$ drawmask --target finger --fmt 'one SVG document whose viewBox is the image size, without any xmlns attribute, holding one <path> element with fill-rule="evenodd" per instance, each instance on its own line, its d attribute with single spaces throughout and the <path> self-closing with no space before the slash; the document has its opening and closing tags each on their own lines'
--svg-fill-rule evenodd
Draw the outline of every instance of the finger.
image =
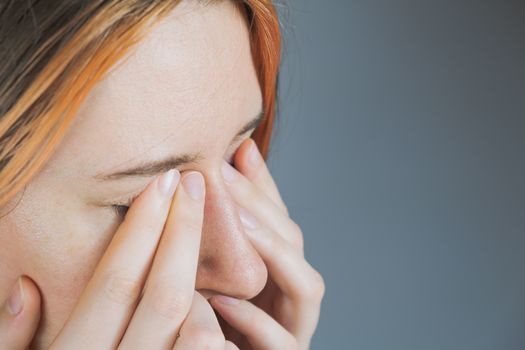
<svg viewBox="0 0 525 350">
<path fill-rule="evenodd" d="M 132 314 L 138 299 L 165 223 L 175 189 L 179 181 L 180 175 L 176 168 L 149 183 L 145 190 L 135 199 L 109 245 L 64 327 L 52 344 L 54 349 L 67 349 L 74 343 L 77 349 L 115 348 L 122 336 Z"/>
<path fill-rule="evenodd" d="M 222 172 L 225 183 L 229 186 L 230 192 L 239 204 L 250 212 L 260 221 L 267 225 L 273 230 L 280 233 L 287 240 L 300 250 L 302 251 L 303 247 L 303 239 L 302 232 L 299 226 L 284 212 L 263 192 L 259 189 L 249 180 L 246 177 L 225 161 L 222 161 Z M 243 214 L 241 208 L 239 214 Z"/>
<path fill-rule="evenodd" d="M 290 299 L 295 311 L 299 315 L 295 318 L 302 321 L 294 324 L 292 328 L 288 328 L 294 335 L 309 333 L 314 331 L 317 324 L 320 311 L 320 304 L 325 292 L 325 285 L 322 277 L 304 258 L 295 248 L 280 235 L 266 227 L 256 224 L 251 227 L 246 227 L 245 231 L 250 241 L 260 255 L 267 267 L 270 276 L 280 290 Z"/>
<path fill-rule="evenodd" d="M 144 294 L 133 316 L 120 345 L 120 349 L 143 348 L 158 349 L 171 347 L 180 328 L 191 307 L 194 294 L 204 210 L 205 189 L 203 176 L 198 172 L 192 171 L 185 174 L 182 179 L 182 184 L 175 193 L 175 198 L 170 211 L 162 238 L 146 283 Z"/>
<path fill-rule="evenodd" d="M 210 302 L 215 310 L 219 313 L 226 322 L 245 336 L 250 344 L 257 350 L 274 349 L 297 349 L 297 343 L 293 335 L 284 328 L 275 320 L 265 312 L 248 301 L 219 295 L 211 297 Z"/>
<path fill-rule="evenodd" d="M 252 138 L 248 138 L 239 147 L 234 157 L 234 161 L 235 167 L 258 187 L 263 193 L 267 193 L 271 200 L 288 215 L 288 210 L 282 198 L 275 182 L 271 175 L 266 163 L 255 142 Z"/>
<path fill-rule="evenodd" d="M 37 287 L 31 279 L 25 276 L 21 276 L 12 287 L 10 296 L 4 303 L 0 312 L 0 349 L 10 350 L 27 349 L 37 328 L 40 318 L 40 294 Z"/>
<path fill-rule="evenodd" d="M 180 337 L 178 337 L 173 348 L 174 350 L 197 349 L 223 350 L 226 345 L 226 341 L 216 316 L 211 306 L 205 298 L 200 293 L 195 292 L 192 305 L 187 317 L 180 330 Z"/>
<path fill-rule="evenodd" d="M 224 349 L 227 350 L 239 350 L 239 348 L 233 343 L 229 341 L 226 341 L 226 344 Z"/>
<path fill-rule="evenodd" d="M 291 297 L 298 300 L 307 299 L 310 301 L 320 299 L 324 293 L 324 283 L 321 276 L 283 237 L 266 227 L 258 225 L 256 228 L 246 228 L 245 232 L 267 266 L 268 270 L 277 286 L 286 294 Z"/>
</svg>

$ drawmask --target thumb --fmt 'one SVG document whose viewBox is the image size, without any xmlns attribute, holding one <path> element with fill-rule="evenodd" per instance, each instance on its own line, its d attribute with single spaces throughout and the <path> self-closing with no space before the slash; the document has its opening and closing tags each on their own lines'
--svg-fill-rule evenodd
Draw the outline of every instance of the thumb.
<svg viewBox="0 0 525 350">
<path fill-rule="evenodd" d="M 37 328 L 40 317 L 40 294 L 36 285 L 28 276 L 20 276 L 12 287 L 9 296 L 0 307 L 0 349 L 11 350 L 20 350 L 25 349 L 29 346 Z"/>
</svg>

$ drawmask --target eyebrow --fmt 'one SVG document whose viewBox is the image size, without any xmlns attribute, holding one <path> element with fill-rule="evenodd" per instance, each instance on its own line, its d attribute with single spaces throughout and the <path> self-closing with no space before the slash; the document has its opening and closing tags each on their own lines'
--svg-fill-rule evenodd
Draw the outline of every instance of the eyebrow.
<svg viewBox="0 0 525 350">
<path fill-rule="evenodd" d="M 106 174 L 98 174 L 93 177 L 95 180 L 100 181 L 116 180 L 129 177 L 148 177 L 156 175 L 185 164 L 194 163 L 202 158 L 201 153 L 187 153 L 175 156 L 171 156 L 165 159 L 158 161 L 147 161 L 128 169 Z M 265 117 L 264 111 L 262 110 L 256 115 L 256 117 L 242 127 L 230 142 L 233 143 L 244 134 L 249 131 L 256 128 L 261 124 Z"/>
</svg>

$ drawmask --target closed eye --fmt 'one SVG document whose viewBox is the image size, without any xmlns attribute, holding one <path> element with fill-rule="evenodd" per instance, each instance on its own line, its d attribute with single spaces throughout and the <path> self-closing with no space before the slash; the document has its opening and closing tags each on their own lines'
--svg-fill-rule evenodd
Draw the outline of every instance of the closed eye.
<svg viewBox="0 0 525 350">
<path fill-rule="evenodd" d="M 120 203 L 110 205 L 114 212 L 119 218 L 124 219 L 129 209 L 129 208 L 135 199 L 137 198 L 140 193 L 138 194 L 133 196 L 126 200 L 124 200 Z"/>
<path fill-rule="evenodd" d="M 123 204 L 115 204 L 111 205 L 111 207 L 116 215 L 121 219 L 123 220 L 128 212 L 129 208 L 133 201 L 137 196 L 133 197 L 121 203 Z M 233 156 L 228 159 L 228 163 L 232 166 L 234 166 Z"/>
<path fill-rule="evenodd" d="M 129 210 L 129 206 L 123 205 L 111 205 L 112 208 L 119 218 L 124 219 L 126 215 L 128 210 Z"/>
</svg>

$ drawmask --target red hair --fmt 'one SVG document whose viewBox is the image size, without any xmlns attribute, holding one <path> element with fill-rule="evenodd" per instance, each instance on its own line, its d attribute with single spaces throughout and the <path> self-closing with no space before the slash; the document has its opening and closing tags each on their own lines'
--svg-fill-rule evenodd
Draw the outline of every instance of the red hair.
<svg viewBox="0 0 525 350">
<path fill-rule="evenodd" d="M 62 138 L 81 104 L 93 86 L 104 77 L 108 70 L 142 39 L 153 26 L 178 4 L 177 0 L 94 0 L 81 2 L 58 2 L 53 7 L 37 1 L 22 12 L 22 3 L 13 6 L 12 0 L 0 6 L 0 27 L 5 32 L 0 32 L 0 52 L 8 57 L 0 57 L 0 198 L 0 207 L 6 203 L 28 183 L 50 157 Z M 271 0 L 244 0 L 237 3 L 245 7 L 250 30 L 251 50 L 262 93 L 265 120 L 254 132 L 253 137 L 265 159 L 268 153 L 276 107 L 277 81 L 281 50 L 281 41 L 278 17 Z M 31 16 L 39 17 L 40 32 L 27 30 L 32 25 Z"/>
</svg>

